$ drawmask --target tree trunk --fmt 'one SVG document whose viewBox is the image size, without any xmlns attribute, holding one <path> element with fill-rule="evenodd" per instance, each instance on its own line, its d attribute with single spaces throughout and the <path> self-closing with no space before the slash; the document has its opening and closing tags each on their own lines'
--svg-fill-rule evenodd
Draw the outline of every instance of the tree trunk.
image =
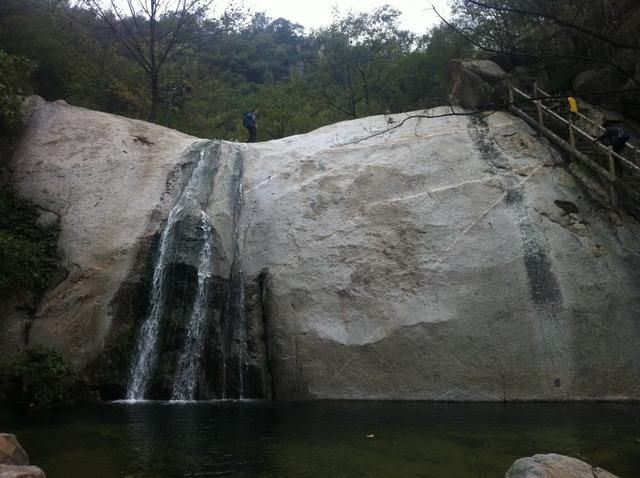
<svg viewBox="0 0 640 478">
<path fill-rule="evenodd" d="M 150 121 L 156 120 L 159 101 L 159 80 L 157 71 L 152 71 L 150 74 L 151 101 L 151 106 L 148 118 L 149 122 Z"/>
</svg>

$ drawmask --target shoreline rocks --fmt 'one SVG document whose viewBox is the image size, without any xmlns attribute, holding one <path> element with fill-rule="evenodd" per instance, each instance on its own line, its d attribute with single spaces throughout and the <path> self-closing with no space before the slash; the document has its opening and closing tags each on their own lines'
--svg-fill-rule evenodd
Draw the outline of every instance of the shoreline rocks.
<svg viewBox="0 0 640 478">
<path fill-rule="evenodd" d="M 39 468 L 35 466 L 30 466 L 28 455 L 18 441 L 14 434 L 0 433 L 0 478 L 46 478 L 45 473 Z"/>
<path fill-rule="evenodd" d="M 593 466 L 575 458 L 557 454 L 536 454 L 536 455 L 519 459 L 515 461 L 507 472 L 504 478 L 619 478 L 609 472 L 598 467 Z"/>
</svg>

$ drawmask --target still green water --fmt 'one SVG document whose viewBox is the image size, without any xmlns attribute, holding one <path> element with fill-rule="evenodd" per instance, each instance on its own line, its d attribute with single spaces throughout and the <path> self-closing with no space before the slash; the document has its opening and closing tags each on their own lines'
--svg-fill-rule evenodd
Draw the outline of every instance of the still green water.
<svg viewBox="0 0 640 478">
<path fill-rule="evenodd" d="M 514 459 L 538 453 L 558 453 L 573 456 L 602 467 L 624 478 L 640 477 L 640 404 L 516 404 L 400 402 L 216 402 L 192 404 L 148 403 L 142 404 L 118 403 L 19 416 L 4 412 L 0 414 L 0 430 L 16 434 L 34 463 L 46 470 L 48 478 L 185 477 L 368 477 L 491 478 L 502 477 Z"/>
</svg>

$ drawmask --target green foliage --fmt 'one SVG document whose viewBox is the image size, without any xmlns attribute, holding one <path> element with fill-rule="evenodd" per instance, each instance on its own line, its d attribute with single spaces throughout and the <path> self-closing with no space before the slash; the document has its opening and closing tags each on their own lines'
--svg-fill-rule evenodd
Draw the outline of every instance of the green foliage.
<svg viewBox="0 0 640 478">
<path fill-rule="evenodd" d="M 0 192 L 0 299 L 6 299 L 15 294 L 26 292 L 40 293 L 49 283 L 52 274 L 58 267 L 57 241 L 59 230 L 58 225 L 44 226 L 37 224 L 38 212 L 33 204 L 17 197 L 6 185 Z"/>
<path fill-rule="evenodd" d="M 315 127 L 322 121 L 323 103 L 309 99 L 309 92 L 301 82 L 290 81 L 274 84 L 263 85 L 259 90 L 259 95 L 255 102 L 259 112 L 259 137 L 268 138 L 282 138 L 290 135 L 304 133 Z"/>
<path fill-rule="evenodd" d="M 408 109 L 412 106 L 419 105 L 426 107 L 440 106 L 446 103 L 447 91 L 443 75 L 444 67 L 451 59 L 470 57 L 473 53 L 473 46 L 445 25 L 439 25 L 430 30 L 423 40 L 424 46 L 420 49 L 403 56 L 399 63 L 397 84 L 399 92 L 395 95 L 405 101 L 395 109 L 400 110 Z"/>
<path fill-rule="evenodd" d="M 355 14 L 350 13 L 343 17 L 335 16 L 331 26 L 318 32 L 316 39 L 320 46 L 320 54 L 314 77 L 316 96 L 323 99 L 327 105 L 349 117 L 353 117 L 384 112 L 394 100 L 393 72 L 402 56 L 409 52 L 413 41 L 413 36 L 410 32 L 399 29 L 398 22 L 400 12 L 386 5 L 370 13 Z"/>
<path fill-rule="evenodd" d="M 171 10 L 150 15 L 143 12 L 132 19 L 125 3 L 121 18 L 108 11 L 109 2 L 100 0 L 77 2 L 41 0 L 4 0 L 0 5 L 0 46 L 11 55 L 29 58 L 34 66 L 32 77 L 34 92 L 49 100 L 62 98 L 73 104 L 136 118 L 147 118 L 151 110 L 155 122 L 198 136 L 242 141 L 247 137 L 241 121 L 243 112 L 252 107 L 259 108 L 258 140 L 262 141 L 305 132 L 335 121 L 366 115 L 419 109 L 437 105 L 445 95 L 440 70 L 454 55 L 465 54 L 464 41 L 445 28 L 434 29 L 418 46 L 415 36 L 398 26 L 400 12 L 386 5 L 368 13 L 335 15 L 332 25 L 307 35 L 303 27 L 283 18 L 272 19 L 260 12 L 247 19 L 236 11 L 226 12 L 219 18 L 206 17 L 204 9 L 196 8 L 183 17 Z M 151 45 L 154 35 L 159 41 Z M 205 5 L 199 0 L 193 5 Z"/>
<path fill-rule="evenodd" d="M 31 62 L 25 58 L 11 55 L 0 49 L 0 140 L 5 140 L 15 133 L 19 126 L 21 121 L 20 113 L 22 101 L 21 95 L 25 94 L 28 90 L 28 79 L 30 71 L 33 66 Z"/>
<path fill-rule="evenodd" d="M 78 395 L 78 382 L 77 378 L 57 352 L 44 348 L 23 349 L 11 361 L 0 366 L 0 387 L 9 401 L 15 404 L 39 407 L 44 407 L 73 402 Z"/>
</svg>

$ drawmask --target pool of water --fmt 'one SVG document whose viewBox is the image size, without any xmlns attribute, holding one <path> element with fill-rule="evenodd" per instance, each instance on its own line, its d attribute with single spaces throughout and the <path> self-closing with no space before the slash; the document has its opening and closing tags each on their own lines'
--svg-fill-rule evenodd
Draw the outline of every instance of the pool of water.
<svg viewBox="0 0 640 478">
<path fill-rule="evenodd" d="M 569 403 L 565 404 L 518 404 L 399 402 L 248 402 L 109 404 L 20 415 L 0 412 L 0 430 L 16 434 L 35 464 L 43 468 L 49 478 L 109 478 L 218 477 L 368 477 L 490 478 L 502 477 L 515 458 L 550 452 L 570 455 L 602 467 L 624 478 L 640 477 L 640 404 Z"/>
</svg>

